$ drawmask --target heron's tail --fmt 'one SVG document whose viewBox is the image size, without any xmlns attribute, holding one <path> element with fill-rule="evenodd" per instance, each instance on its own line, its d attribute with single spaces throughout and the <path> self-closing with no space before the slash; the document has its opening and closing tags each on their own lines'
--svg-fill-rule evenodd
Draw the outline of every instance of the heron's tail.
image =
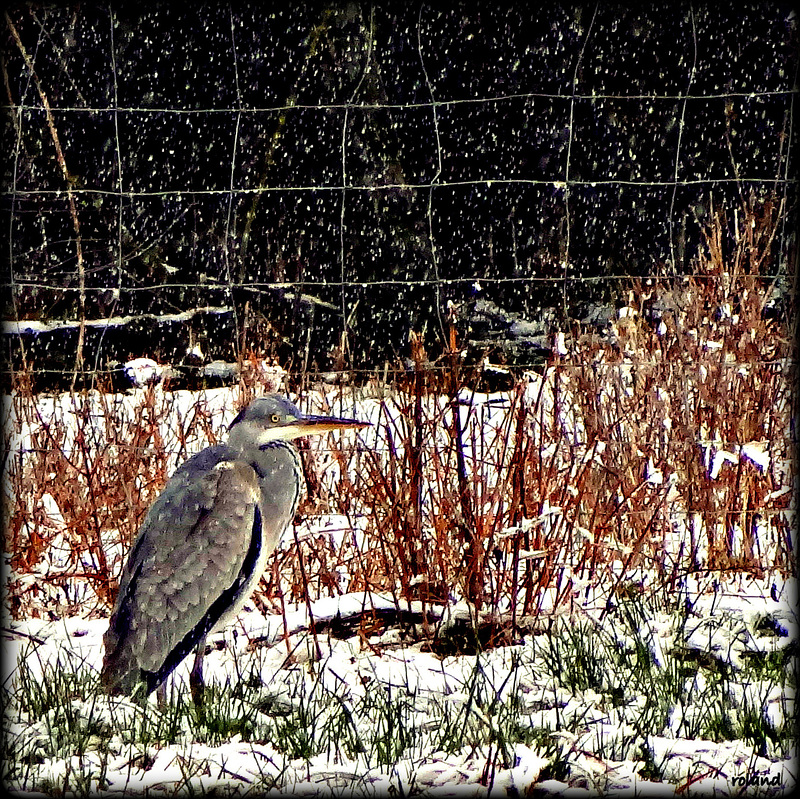
<svg viewBox="0 0 800 799">
<path fill-rule="evenodd" d="M 147 680 L 145 674 L 139 666 L 134 657 L 130 647 L 125 645 L 125 640 L 116 634 L 112 624 L 104 637 L 105 652 L 100 677 L 100 684 L 107 693 L 114 695 L 133 695 L 138 685 Z"/>
<path fill-rule="evenodd" d="M 126 603 L 122 603 L 111 616 L 109 627 L 104 636 L 104 655 L 100 678 L 101 687 L 111 695 L 146 695 L 156 688 L 158 684 L 153 674 L 141 668 L 134 644 L 135 635 L 129 624 L 130 610 Z"/>
</svg>

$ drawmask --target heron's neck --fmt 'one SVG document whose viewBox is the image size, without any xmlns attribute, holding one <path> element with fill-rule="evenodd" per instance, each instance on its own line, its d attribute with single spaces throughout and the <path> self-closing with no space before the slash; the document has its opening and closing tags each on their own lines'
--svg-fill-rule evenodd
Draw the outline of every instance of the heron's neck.
<svg viewBox="0 0 800 799">
<path fill-rule="evenodd" d="M 253 453 L 244 456 L 258 475 L 266 525 L 282 530 L 294 515 L 299 501 L 304 481 L 304 471 L 300 455 L 296 448 L 289 442 L 278 440 L 261 446 Z M 273 517 L 277 509 L 278 515 Z"/>
<path fill-rule="evenodd" d="M 261 445 L 256 448 L 250 448 L 242 452 L 242 458 L 248 461 L 263 480 L 264 476 L 264 464 L 274 464 L 278 462 L 286 462 L 287 456 L 296 474 L 303 474 L 302 461 L 299 452 L 291 442 L 276 440 Z"/>
</svg>

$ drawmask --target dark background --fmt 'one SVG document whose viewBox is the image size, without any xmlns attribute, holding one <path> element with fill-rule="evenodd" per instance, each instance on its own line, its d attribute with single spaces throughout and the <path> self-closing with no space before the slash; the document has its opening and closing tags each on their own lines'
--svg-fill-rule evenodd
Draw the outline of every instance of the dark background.
<svg viewBox="0 0 800 799">
<path fill-rule="evenodd" d="M 591 302 L 614 300 L 626 276 L 673 277 L 691 269 L 703 222 L 713 208 L 725 208 L 731 231 L 742 203 L 787 202 L 768 275 L 791 271 L 797 205 L 793 166 L 797 125 L 792 119 L 798 76 L 797 17 L 790 5 L 669 3 L 645 8 L 503 4 L 480 11 L 409 4 L 215 3 L 197 6 L 78 3 L 70 6 L 22 5 L 10 8 L 3 30 L 5 94 L 3 229 L 11 232 L 4 258 L 5 319 L 50 321 L 134 316 L 141 319 L 118 330 L 87 329 L 88 356 L 95 366 L 141 354 L 178 362 L 191 343 L 200 343 L 209 358 L 233 359 L 250 347 L 275 353 L 288 369 L 377 368 L 408 356 L 408 331 L 420 332 L 432 358 L 441 351 L 446 309 L 456 307 L 463 321 L 480 298 L 521 319 L 536 319 L 545 306 L 574 317 Z M 29 358 L 39 370 L 74 357 L 78 332 L 70 326 L 26 337 Z M 159 323 L 157 317 L 209 306 L 228 311 L 196 314 L 189 322 Z M 75 218 L 77 214 L 84 265 L 84 303 L 77 264 Z M 19 338 L 7 334 L 7 353 L 17 360 Z M 69 178 L 59 166 L 52 129 L 58 136 Z"/>
</svg>

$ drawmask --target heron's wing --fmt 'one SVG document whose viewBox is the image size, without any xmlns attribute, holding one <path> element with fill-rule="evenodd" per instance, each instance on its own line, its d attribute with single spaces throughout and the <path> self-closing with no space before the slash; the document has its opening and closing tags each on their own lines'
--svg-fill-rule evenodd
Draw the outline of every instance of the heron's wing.
<svg viewBox="0 0 800 799">
<path fill-rule="evenodd" d="M 102 679 L 107 688 L 130 692 L 138 682 L 145 681 L 152 691 L 214 625 L 232 604 L 257 563 L 261 539 L 261 521 L 258 505 L 259 490 L 257 476 L 249 464 L 221 457 L 190 462 L 177 471 L 149 511 L 125 566 L 120 584 L 120 591 L 106 637 Z"/>
</svg>

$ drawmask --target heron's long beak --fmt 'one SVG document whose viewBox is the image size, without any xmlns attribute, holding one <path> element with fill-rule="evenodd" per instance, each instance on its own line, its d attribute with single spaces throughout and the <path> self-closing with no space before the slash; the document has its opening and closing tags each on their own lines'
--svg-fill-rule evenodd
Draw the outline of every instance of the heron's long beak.
<svg viewBox="0 0 800 799">
<path fill-rule="evenodd" d="M 321 434 L 334 430 L 351 429 L 359 429 L 371 426 L 370 423 L 349 419 L 325 416 L 305 415 L 301 419 L 289 421 L 273 428 L 271 432 L 266 431 L 266 440 L 283 440 L 287 441 L 306 436 Z"/>
<path fill-rule="evenodd" d="M 324 416 L 310 415 L 306 415 L 295 424 L 299 431 L 298 435 L 309 435 L 318 434 L 341 429 L 359 429 L 371 426 L 370 423 L 351 419 Z"/>
</svg>

